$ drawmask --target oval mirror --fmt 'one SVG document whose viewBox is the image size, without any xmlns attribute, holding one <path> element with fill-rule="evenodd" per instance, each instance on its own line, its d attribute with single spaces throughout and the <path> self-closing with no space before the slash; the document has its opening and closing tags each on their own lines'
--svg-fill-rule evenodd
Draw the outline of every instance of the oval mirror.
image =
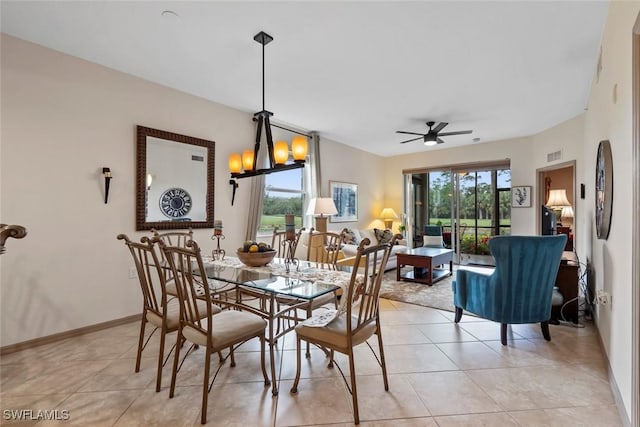
<svg viewBox="0 0 640 427">
<path fill-rule="evenodd" d="M 214 206 L 214 154 L 215 142 L 141 126 L 137 126 L 136 217 L 136 230 L 164 229 L 213 228 Z"/>
</svg>

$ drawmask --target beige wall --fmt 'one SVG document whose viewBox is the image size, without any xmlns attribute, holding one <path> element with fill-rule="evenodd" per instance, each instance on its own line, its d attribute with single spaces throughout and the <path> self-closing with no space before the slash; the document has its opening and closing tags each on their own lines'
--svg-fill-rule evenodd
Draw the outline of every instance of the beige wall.
<svg viewBox="0 0 640 427">
<path fill-rule="evenodd" d="M 586 185 L 586 198 L 583 205 L 588 219 L 581 226 L 588 237 L 585 241 L 583 261 L 588 257 L 593 263 L 596 277 L 596 287 L 612 294 L 612 305 L 597 308 L 597 322 L 614 377 L 623 399 L 628 416 L 631 412 L 632 320 L 632 304 L 632 270 L 631 247 L 632 201 L 631 194 L 633 165 L 632 152 L 632 29 L 640 11 L 640 2 L 612 1 L 610 7 L 602 42 L 602 69 L 599 79 L 594 78 L 585 119 L 584 164 L 583 178 Z M 594 201 L 595 165 L 598 143 L 606 138 L 611 142 L 614 175 L 613 208 L 610 233 L 608 240 L 600 240 L 596 238 L 594 219 Z M 617 84 L 617 99 L 612 95 Z"/>
<path fill-rule="evenodd" d="M 330 219 L 327 225 L 328 231 L 339 231 L 346 227 L 350 228 L 359 229 L 378 227 L 383 228 L 384 224 L 378 217 L 384 207 L 384 177 L 380 171 L 384 170 L 385 163 L 383 158 L 327 139 L 321 139 L 320 143 L 321 157 L 321 196 L 330 197 L 330 181 L 337 181 L 358 184 L 358 222 L 342 222 L 332 223 Z M 395 210 L 399 215 L 403 210 Z"/>
<path fill-rule="evenodd" d="M 1 135 L 0 193 L 2 197 L 1 223 L 26 225 L 29 234 L 24 240 L 10 240 L 8 252 L 0 258 L 1 346 L 120 318 L 140 312 L 141 302 L 138 282 L 127 275 L 132 262 L 122 242 L 115 239 L 119 232 L 137 239 L 145 233 L 135 231 L 135 125 L 140 125 L 215 141 L 215 218 L 225 221 L 225 248 L 231 252 L 244 241 L 250 185 L 247 179 L 242 180 L 232 208 L 227 162 L 228 154 L 246 147 L 255 137 L 252 112 L 241 112 L 2 34 L 1 59 L 2 118 Z M 382 204 L 381 178 L 359 179 L 382 165 L 379 157 L 352 148 L 336 162 L 330 160 L 347 147 L 321 139 L 323 159 L 323 190 L 328 191 L 327 179 L 358 183 L 360 192 L 360 225 L 374 220 L 369 207 Z M 103 202 L 104 180 L 100 169 L 105 166 L 111 168 L 113 175 L 108 205 Z M 214 249 L 209 230 L 196 230 L 195 234 L 205 253 Z"/>
</svg>

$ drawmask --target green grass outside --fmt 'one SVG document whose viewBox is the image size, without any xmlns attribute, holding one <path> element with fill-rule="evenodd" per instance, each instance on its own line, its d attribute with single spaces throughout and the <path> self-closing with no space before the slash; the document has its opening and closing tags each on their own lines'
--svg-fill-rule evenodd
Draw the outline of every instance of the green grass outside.
<svg viewBox="0 0 640 427">
<path fill-rule="evenodd" d="M 285 224 L 285 219 L 284 215 L 262 215 L 260 224 L 257 232 L 264 232 L 266 231 L 271 232 L 276 225 L 280 230 L 284 230 Z M 296 229 L 301 228 L 302 224 L 302 218 L 298 216 L 294 217 Z"/>
<path fill-rule="evenodd" d="M 442 225 L 447 227 L 451 226 L 451 218 L 430 218 L 430 225 Z M 479 219 L 476 224 L 480 227 L 492 227 L 492 220 L 488 219 Z M 461 225 L 465 225 L 469 227 L 475 227 L 475 219 L 466 219 L 462 218 L 460 221 Z M 501 226 L 510 226 L 510 219 L 502 219 L 501 222 Z"/>
</svg>

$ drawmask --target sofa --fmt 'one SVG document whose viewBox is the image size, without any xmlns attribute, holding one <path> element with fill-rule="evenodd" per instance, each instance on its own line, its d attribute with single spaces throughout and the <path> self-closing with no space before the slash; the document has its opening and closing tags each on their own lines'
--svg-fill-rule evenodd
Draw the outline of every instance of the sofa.
<svg viewBox="0 0 640 427">
<path fill-rule="evenodd" d="M 375 229 L 364 229 L 360 230 L 354 229 L 343 229 L 340 233 L 345 233 L 344 236 L 346 237 L 341 246 L 342 250 L 342 254 L 341 258 L 348 258 L 355 257 L 359 243 L 366 237 L 371 241 L 370 245 L 374 245 L 378 244 L 378 240 L 375 234 Z M 405 252 L 408 248 L 406 240 L 398 240 L 392 249 L 385 269 L 390 270 L 396 268 L 397 264 L 396 254 L 399 252 Z M 309 232 L 306 231 L 301 234 L 299 242 L 296 249 L 296 258 L 306 261 L 309 242 Z"/>
</svg>

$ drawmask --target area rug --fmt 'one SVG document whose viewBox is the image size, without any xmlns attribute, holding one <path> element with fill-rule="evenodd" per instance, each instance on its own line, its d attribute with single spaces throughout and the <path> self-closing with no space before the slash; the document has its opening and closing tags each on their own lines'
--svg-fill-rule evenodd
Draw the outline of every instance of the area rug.
<svg viewBox="0 0 640 427">
<path fill-rule="evenodd" d="M 388 271 L 384 275 L 380 293 L 380 297 L 396 301 L 425 306 L 448 311 L 454 311 L 452 287 L 452 282 L 455 277 L 455 266 L 454 269 L 454 275 L 443 279 L 430 286 L 423 284 L 396 280 L 396 269 Z"/>
</svg>

